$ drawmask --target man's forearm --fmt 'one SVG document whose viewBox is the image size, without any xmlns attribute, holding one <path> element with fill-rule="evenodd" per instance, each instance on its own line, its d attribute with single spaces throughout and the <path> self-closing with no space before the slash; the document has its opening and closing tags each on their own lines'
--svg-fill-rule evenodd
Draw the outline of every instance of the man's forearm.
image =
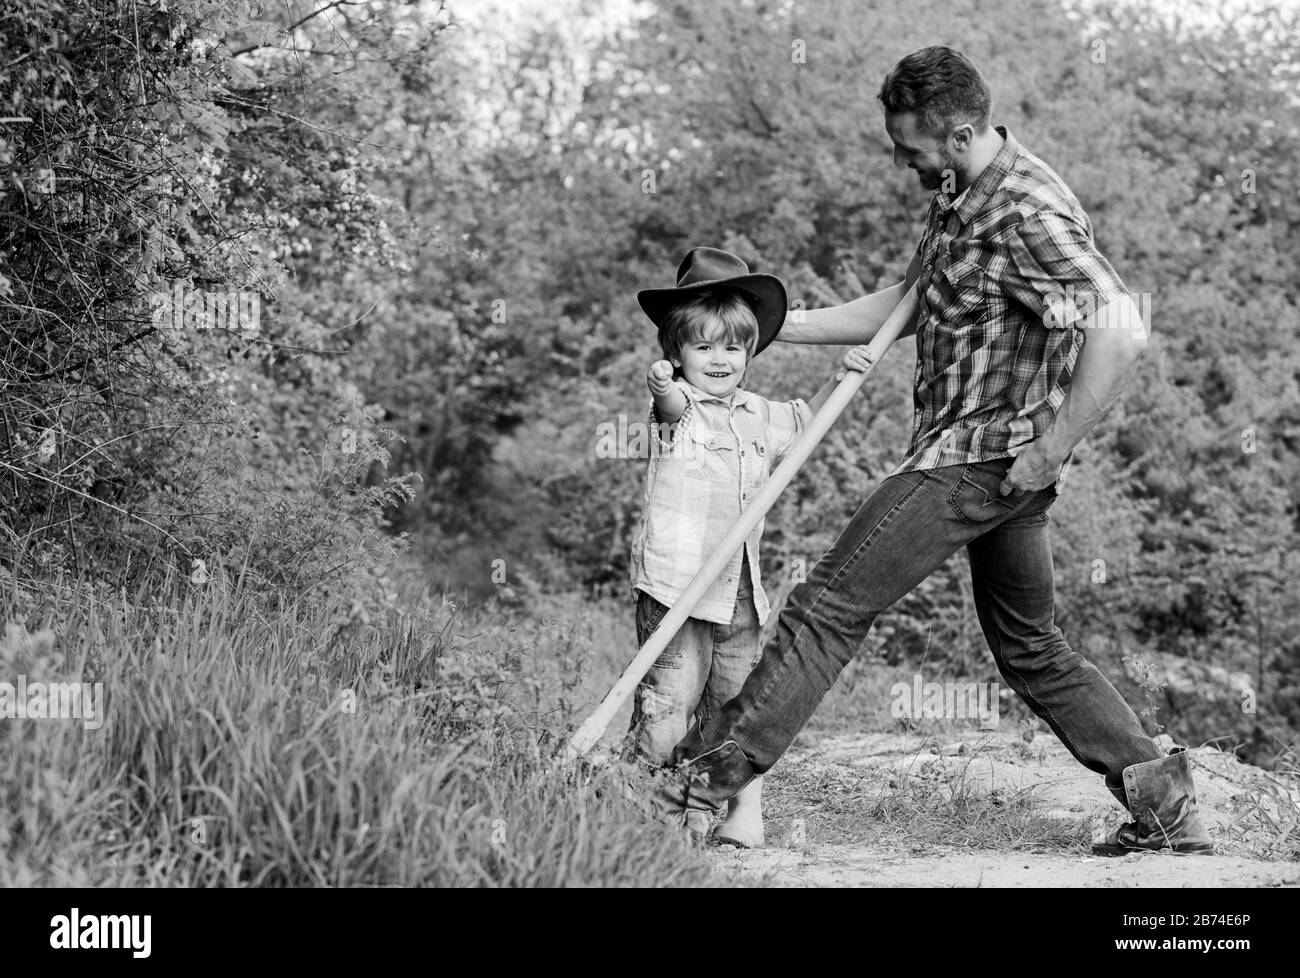
<svg viewBox="0 0 1300 978">
<path fill-rule="evenodd" d="M 1066 397 L 1051 426 L 1042 438 L 1042 447 L 1049 457 L 1063 460 L 1104 416 L 1133 378 L 1146 344 L 1146 332 L 1137 308 L 1130 297 L 1117 297 L 1098 309 L 1082 325 L 1085 338 Z"/>
<path fill-rule="evenodd" d="M 903 282 L 893 286 L 838 306 L 809 310 L 794 310 L 788 313 L 784 325 L 776 337 L 777 341 L 790 343 L 856 345 L 864 344 L 872 340 L 904 294 Z M 906 327 L 901 335 L 910 335 L 916 328 L 913 323 Z"/>
</svg>

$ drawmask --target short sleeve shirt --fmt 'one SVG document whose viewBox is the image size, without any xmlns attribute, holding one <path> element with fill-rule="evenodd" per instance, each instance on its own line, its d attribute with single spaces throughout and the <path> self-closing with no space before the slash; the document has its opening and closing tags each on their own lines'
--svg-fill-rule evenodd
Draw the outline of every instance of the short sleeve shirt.
<svg viewBox="0 0 1300 978">
<path fill-rule="evenodd" d="M 1012 456 L 1012 450 L 1045 434 L 1065 399 L 1084 337 L 1079 321 L 1114 297 L 1128 295 L 1117 273 L 1095 247 L 1090 220 L 1070 189 L 1044 162 L 1024 150 L 1006 127 L 998 126 L 1004 145 L 976 180 L 955 198 L 941 190 L 933 194 L 919 248 L 917 355 L 914 383 L 914 423 L 906 456 L 891 474 Z M 1067 457 L 1057 477 L 1058 490 L 1071 460 Z"/>
<path fill-rule="evenodd" d="M 651 452 L 641 516 L 631 552 L 630 574 L 633 591 L 642 590 L 660 602 L 671 607 L 719 545 L 776 466 L 812 419 L 813 413 L 803 398 L 779 403 L 737 388 L 730 404 L 679 379 L 678 385 L 687 398 L 688 409 L 677 423 L 670 443 L 650 439 L 657 449 Z M 760 624 L 765 623 L 771 609 L 760 582 L 759 544 L 764 524 L 761 520 L 693 611 L 690 617 L 717 623 L 730 623 L 735 609 L 743 554 L 747 552 L 753 595 Z M 661 427 L 652 401 L 649 416 L 652 433 Z"/>
</svg>

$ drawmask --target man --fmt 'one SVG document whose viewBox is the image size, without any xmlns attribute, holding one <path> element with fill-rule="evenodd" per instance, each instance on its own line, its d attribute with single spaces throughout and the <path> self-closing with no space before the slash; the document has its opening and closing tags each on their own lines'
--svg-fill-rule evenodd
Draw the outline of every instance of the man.
<svg viewBox="0 0 1300 978">
<path fill-rule="evenodd" d="M 788 318 L 779 338 L 787 342 L 861 344 L 871 340 L 900 299 L 916 284 L 920 304 L 903 335 L 917 335 L 913 430 L 906 457 L 869 497 L 804 582 L 794 589 L 761 658 L 741 690 L 705 727 L 690 734 L 674 749 L 679 775 L 657 798 L 670 814 L 714 810 L 778 760 L 859 646 L 874 620 L 963 546 L 968 552 L 978 618 L 1001 675 L 1082 764 L 1099 774 L 1134 819 L 1093 844 L 1099 855 L 1158 849 L 1204 854 L 1214 847 L 1198 816 L 1187 754 L 1180 747 L 1165 757 L 1105 675 L 1070 647 L 1053 621 L 1054 581 L 1047 517 L 1075 447 L 1098 422 L 1132 377 L 1147 342 L 1140 314 L 1114 270 L 1094 246 L 1090 222 L 1072 192 L 1047 165 L 1023 149 L 1005 126 L 992 127 L 989 87 L 971 61 L 948 47 L 929 47 L 905 57 L 887 76 L 879 94 L 897 165 L 912 168 L 932 196 L 925 230 L 903 283 L 843 305 Z"/>
</svg>

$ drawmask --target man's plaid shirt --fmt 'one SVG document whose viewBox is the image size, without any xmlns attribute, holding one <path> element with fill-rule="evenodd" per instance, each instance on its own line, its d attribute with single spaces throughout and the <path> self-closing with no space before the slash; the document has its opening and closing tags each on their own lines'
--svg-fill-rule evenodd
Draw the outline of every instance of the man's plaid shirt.
<svg viewBox="0 0 1300 978">
<path fill-rule="evenodd" d="M 955 198 L 941 190 L 934 193 L 919 246 L 917 361 L 914 385 L 915 421 L 906 457 L 891 474 L 1010 457 L 1013 449 L 1045 434 L 1063 402 L 1084 337 L 1078 321 L 1114 297 L 1128 294 L 1120 278 L 1094 245 L 1090 221 L 1073 193 L 1052 169 L 1024 149 L 1004 126 L 995 127 L 1006 142 L 978 178 Z M 1058 476 L 1058 490 L 1070 461 L 1068 456 Z"/>
</svg>

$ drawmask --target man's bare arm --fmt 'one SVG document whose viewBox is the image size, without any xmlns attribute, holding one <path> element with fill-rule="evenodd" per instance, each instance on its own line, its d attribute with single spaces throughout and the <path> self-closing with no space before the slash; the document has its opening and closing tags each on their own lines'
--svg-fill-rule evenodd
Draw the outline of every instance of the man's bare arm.
<svg viewBox="0 0 1300 978">
<path fill-rule="evenodd" d="M 1085 337 L 1067 394 L 1052 424 L 1044 435 L 1027 446 L 1016 458 L 1001 487 L 1004 495 L 1015 489 L 1034 491 L 1053 484 L 1065 459 L 1109 410 L 1132 379 L 1147 344 L 1147 334 L 1138 309 L 1130 296 L 1118 296 L 1098 308 L 1081 323 Z"/>
<path fill-rule="evenodd" d="M 910 288 L 917 276 L 918 260 L 914 255 L 904 282 L 837 306 L 811 310 L 795 310 L 788 313 L 784 324 L 776 339 L 787 343 L 862 345 L 871 341 L 890 314 Z M 899 336 L 909 336 L 915 333 L 917 323 L 915 316 L 905 324 Z"/>
</svg>

